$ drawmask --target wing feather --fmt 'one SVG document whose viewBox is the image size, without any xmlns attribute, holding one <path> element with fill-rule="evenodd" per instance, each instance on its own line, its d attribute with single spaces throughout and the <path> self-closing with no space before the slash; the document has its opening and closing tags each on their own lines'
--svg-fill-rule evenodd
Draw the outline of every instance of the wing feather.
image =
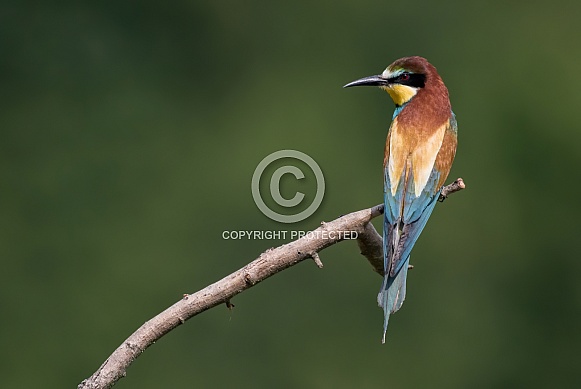
<svg viewBox="0 0 581 389">
<path fill-rule="evenodd" d="M 403 263 L 407 260 L 412 249 L 432 212 L 441 189 L 441 184 L 448 174 L 455 149 L 455 120 L 449 120 L 429 136 L 423 136 L 421 142 L 417 137 L 411 136 L 398 127 L 397 119 L 393 121 L 388 138 L 390 143 L 385 147 L 389 154 L 385 159 L 384 190 L 385 217 L 384 232 L 384 246 L 385 251 L 384 268 L 389 276 L 393 277 L 401 270 Z M 441 162 L 447 162 L 447 169 L 442 169 Z"/>
</svg>

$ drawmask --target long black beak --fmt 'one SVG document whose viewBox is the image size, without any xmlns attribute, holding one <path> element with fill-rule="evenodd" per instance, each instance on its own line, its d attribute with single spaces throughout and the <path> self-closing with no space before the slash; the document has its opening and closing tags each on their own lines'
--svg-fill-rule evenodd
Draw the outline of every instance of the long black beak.
<svg viewBox="0 0 581 389">
<path fill-rule="evenodd" d="M 365 77 L 349 83 L 343 86 L 343 88 L 345 88 L 357 86 L 385 86 L 389 84 L 388 80 L 384 78 L 379 75 L 375 75 L 373 76 Z"/>
</svg>

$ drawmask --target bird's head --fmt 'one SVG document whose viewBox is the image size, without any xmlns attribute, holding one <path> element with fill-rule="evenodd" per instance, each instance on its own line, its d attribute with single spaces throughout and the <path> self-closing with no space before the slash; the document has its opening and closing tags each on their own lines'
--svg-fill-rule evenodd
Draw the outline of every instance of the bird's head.
<svg viewBox="0 0 581 389">
<path fill-rule="evenodd" d="M 356 86 L 377 86 L 389 93 L 396 106 L 401 106 L 409 101 L 422 89 L 430 82 L 432 77 L 438 77 L 436 70 L 425 58 L 417 56 L 412 57 L 405 57 L 397 60 L 391 64 L 384 70 L 382 74 L 362 78 L 345 85 L 344 88 Z"/>
</svg>

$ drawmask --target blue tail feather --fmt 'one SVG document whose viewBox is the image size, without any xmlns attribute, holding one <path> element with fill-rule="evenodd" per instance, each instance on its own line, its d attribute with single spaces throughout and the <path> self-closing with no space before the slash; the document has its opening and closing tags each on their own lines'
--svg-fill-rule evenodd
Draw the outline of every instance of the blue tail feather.
<svg viewBox="0 0 581 389">
<path fill-rule="evenodd" d="M 389 275 L 385 275 L 383 283 L 378 296 L 378 305 L 384 310 L 384 323 L 382 343 L 385 343 L 385 340 L 390 314 L 394 313 L 400 309 L 405 299 L 406 293 L 406 281 L 409 262 L 409 256 L 395 277 L 389 277 Z"/>
</svg>

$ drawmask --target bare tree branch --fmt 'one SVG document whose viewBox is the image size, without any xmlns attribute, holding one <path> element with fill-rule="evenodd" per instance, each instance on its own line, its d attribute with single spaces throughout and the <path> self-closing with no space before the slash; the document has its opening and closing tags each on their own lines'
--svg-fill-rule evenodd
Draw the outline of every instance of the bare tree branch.
<svg viewBox="0 0 581 389">
<path fill-rule="evenodd" d="M 263 252 L 257 259 L 237 271 L 193 294 L 184 295 L 182 299 L 145 323 L 123 342 L 107 359 L 93 375 L 79 384 L 77 389 L 99 389 L 112 387 L 118 380 L 126 375 L 126 370 L 136 358 L 157 340 L 192 317 L 217 305 L 224 304 L 230 309 L 234 306 L 230 301 L 236 295 L 273 275 L 310 257 L 320 269 L 323 265 L 318 253 L 325 248 L 341 241 L 356 238 L 361 251 L 377 273 L 383 274 L 383 253 L 382 238 L 369 221 L 383 213 L 383 204 L 377 206 L 348 214 L 328 223 L 323 222 L 319 228 L 292 242 Z M 464 188 L 464 182 L 460 178 L 453 183 L 443 188 L 441 198 Z"/>
</svg>

